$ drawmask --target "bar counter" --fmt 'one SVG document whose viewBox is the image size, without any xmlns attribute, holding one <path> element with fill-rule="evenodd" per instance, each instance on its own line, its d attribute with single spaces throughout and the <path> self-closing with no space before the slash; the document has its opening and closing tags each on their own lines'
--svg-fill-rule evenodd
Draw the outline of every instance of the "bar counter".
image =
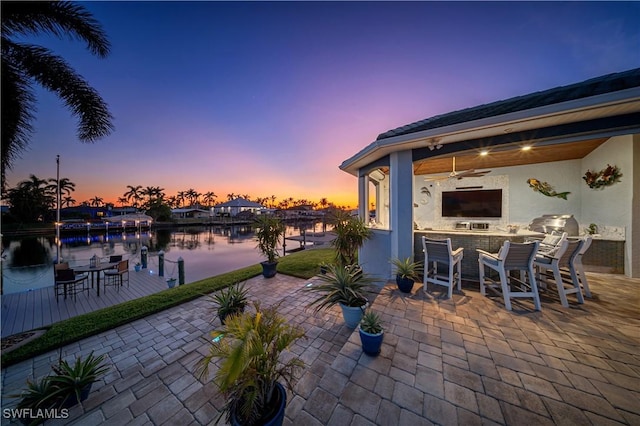
<svg viewBox="0 0 640 426">
<path fill-rule="evenodd" d="M 534 237 L 544 238 L 545 234 L 521 229 L 516 233 L 498 230 L 481 231 L 442 229 L 436 230 L 424 229 L 414 231 L 414 251 L 416 260 L 424 261 L 421 238 L 424 234 L 427 238 L 438 239 L 451 238 L 453 250 L 459 247 L 464 247 L 464 254 L 462 262 L 462 279 L 477 282 L 479 277 L 477 248 L 492 253 L 497 253 L 505 240 L 516 242 L 524 242 L 527 238 Z M 624 262 L 624 246 L 625 242 L 623 238 L 603 237 L 595 235 L 590 248 L 584 256 L 583 263 L 587 271 L 619 274 L 623 274 L 625 269 Z"/>
</svg>

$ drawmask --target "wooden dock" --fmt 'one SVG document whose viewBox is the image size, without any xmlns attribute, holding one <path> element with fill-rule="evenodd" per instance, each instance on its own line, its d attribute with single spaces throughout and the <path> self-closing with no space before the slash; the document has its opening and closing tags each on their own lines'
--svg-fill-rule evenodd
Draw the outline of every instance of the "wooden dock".
<svg viewBox="0 0 640 426">
<path fill-rule="evenodd" d="M 300 250 L 305 248 L 309 244 L 316 247 L 319 246 L 326 246 L 332 242 L 336 237 L 335 233 L 331 231 L 326 232 L 310 232 L 302 233 L 299 235 L 285 237 L 285 241 L 297 241 L 301 247 L 298 249 L 290 249 L 286 252 L 291 252 Z"/>
<path fill-rule="evenodd" d="M 61 295 L 57 303 L 53 286 L 21 293 L 2 295 L 1 334 L 2 338 L 26 331 L 44 327 L 63 320 L 152 294 L 168 289 L 165 277 L 160 277 L 145 270 L 138 272 L 131 270 L 129 274 L 129 286 L 126 282 L 119 290 L 115 287 L 107 287 L 106 291 L 101 285 L 99 298 L 95 288 L 77 294 L 75 301 L 71 296 L 65 300 Z"/>
</svg>

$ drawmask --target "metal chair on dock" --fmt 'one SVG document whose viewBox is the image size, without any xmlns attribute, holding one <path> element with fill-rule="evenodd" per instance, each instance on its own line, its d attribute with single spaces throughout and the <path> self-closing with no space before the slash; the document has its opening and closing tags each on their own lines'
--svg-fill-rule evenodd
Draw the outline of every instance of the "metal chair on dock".
<svg viewBox="0 0 640 426">
<path fill-rule="evenodd" d="M 109 269 L 104 271 L 104 285 L 105 291 L 107 286 L 117 286 L 119 290 L 125 280 L 124 276 L 126 275 L 126 281 L 129 288 L 129 269 L 128 260 L 121 260 L 115 269 Z"/>
<path fill-rule="evenodd" d="M 68 268 L 68 264 L 58 264 L 54 267 L 55 275 L 55 283 L 54 288 L 57 304 L 60 295 L 63 295 L 65 300 L 69 294 L 76 300 L 76 294 L 85 290 L 89 291 L 89 287 L 87 282 L 87 274 L 76 274 L 73 269 Z"/>
</svg>

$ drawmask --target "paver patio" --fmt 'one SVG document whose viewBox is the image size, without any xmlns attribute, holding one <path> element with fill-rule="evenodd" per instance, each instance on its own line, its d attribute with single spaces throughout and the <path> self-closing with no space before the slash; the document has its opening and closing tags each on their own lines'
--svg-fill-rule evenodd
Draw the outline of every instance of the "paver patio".
<svg viewBox="0 0 640 426">
<path fill-rule="evenodd" d="M 529 302 L 516 303 L 513 313 L 506 311 L 500 299 L 482 297 L 476 289 L 466 288 L 450 300 L 442 300 L 443 288 L 425 295 L 417 283 L 411 296 L 403 296 L 389 282 L 373 302 L 372 308 L 382 314 L 386 327 L 382 353 L 375 358 L 363 354 L 357 332 L 345 327 L 338 308 L 317 315 L 305 307 L 312 295 L 303 291 L 308 281 L 281 275 L 267 281 L 259 276 L 248 281 L 251 297 L 268 305 L 282 301 L 281 311 L 291 322 L 303 325 L 308 337 L 291 348 L 308 365 L 288 399 L 285 425 L 557 424 L 640 424 L 640 280 L 615 275 L 588 273 L 594 298 L 564 310 L 550 291 L 544 294 L 542 312 L 533 312 Z M 88 400 L 70 410 L 70 419 L 49 421 L 45 424 L 106 425 L 144 424 L 163 425 L 213 424 L 223 403 L 212 383 L 199 381 L 193 374 L 195 362 L 206 352 L 208 332 L 220 322 L 210 323 L 212 303 L 202 298 L 62 348 L 63 358 L 94 351 L 107 354 L 112 367 L 110 373 L 94 386 Z M 25 379 L 46 374 L 59 355 L 57 350 L 2 370 L 2 408 L 11 407 L 16 401 L 6 397 L 24 387 Z M 3 417 L 2 425 L 11 422 Z"/>
</svg>

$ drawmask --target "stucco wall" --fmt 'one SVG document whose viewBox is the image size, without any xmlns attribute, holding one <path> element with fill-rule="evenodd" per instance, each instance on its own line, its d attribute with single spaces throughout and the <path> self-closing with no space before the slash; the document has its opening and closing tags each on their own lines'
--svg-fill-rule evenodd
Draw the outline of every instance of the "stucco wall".
<svg viewBox="0 0 640 426">
<path fill-rule="evenodd" d="M 436 229 L 441 228 L 453 227 L 453 222 L 466 219 L 441 219 L 440 207 L 441 192 L 463 186 L 481 186 L 485 189 L 502 188 L 505 202 L 502 219 L 479 219 L 475 221 L 489 222 L 491 227 L 504 227 L 510 224 L 526 226 L 536 217 L 546 214 L 572 214 L 580 222 L 581 204 L 581 185 L 585 185 L 580 178 L 580 160 L 570 160 L 557 162 L 511 167 L 495 168 L 483 178 L 467 178 L 460 180 L 450 180 L 439 183 L 425 182 L 423 176 L 416 176 L 414 180 L 414 219 L 419 228 L 432 227 Z M 558 192 L 570 191 L 566 200 L 558 197 L 548 197 L 530 188 L 527 182 L 531 177 L 549 183 Z M 422 188 L 429 189 L 431 196 L 424 194 Z"/>
<path fill-rule="evenodd" d="M 596 223 L 599 227 L 608 226 L 625 227 L 631 223 L 633 187 L 632 181 L 633 173 L 633 140 L 631 134 L 612 138 L 582 159 L 580 174 L 582 206 L 581 218 L 584 223 Z M 615 165 L 619 167 L 623 175 L 619 183 L 598 189 L 592 189 L 587 186 L 582 177 L 587 170 L 596 171 L 604 170 L 608 164 Z"/>
</svg>

